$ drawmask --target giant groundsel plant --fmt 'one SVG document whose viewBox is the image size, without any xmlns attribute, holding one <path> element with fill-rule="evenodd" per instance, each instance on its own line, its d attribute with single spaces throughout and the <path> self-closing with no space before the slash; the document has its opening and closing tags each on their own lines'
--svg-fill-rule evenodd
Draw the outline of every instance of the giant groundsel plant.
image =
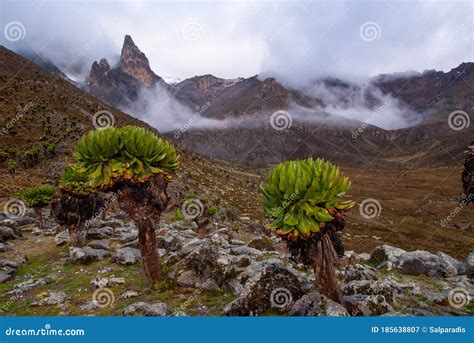
<svg viewBox="0 0 474 343">
<path fill-rule="evenodd" d="M 271 225 L 282 238 L 286 241 L 291 254 L 303 263 L 313 265 L 316 277 L 316 286 L 320 291 L 334 300 L 342 302 L 334 269 L 334 265 L 339 255 L 344 253 L 342 242 L 336 232 L 344 228 L 346 211 L 355 205 L 354 201 L 344 198 L 351 184 L 338 167 L 325 160 L 309 158 L 305 160 L 289 161 L 279 164 L 270 171 L 267 182 L 260 186 L 260 192 L 263 196 L 262 203 L 265 213 L 273 219 Z"/>
<path fill-rule="evenodd" d="M 70 193 L 80 196 L 102 192 L 115 192 L 118 196 L 118 204 L 136 222 L 139 232 L 138 236 L 140 249 L 146 274 L 153 286 L 161 274 L 161 268 L 156 249 L 155 225 L 159 223 L 161 212 L 166 208 L 168 201 L 168 196 L 166 192 L 167 184 L 172 180 L 172 174 L 179 166 L 179 157 L 174 148 L 170 143 L 147 129 L 133 126 L 126 126 L 121 128 L 110 128 L 94 130 L 82 136 L 78 142 L 74 153 L 75 163 L 67 168 L 63 176 L 62 188 Z"/>
</svg>

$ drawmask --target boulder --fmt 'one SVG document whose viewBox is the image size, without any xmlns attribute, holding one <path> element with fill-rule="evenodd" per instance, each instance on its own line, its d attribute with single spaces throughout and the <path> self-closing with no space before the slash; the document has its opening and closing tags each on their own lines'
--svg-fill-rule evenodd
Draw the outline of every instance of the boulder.
<svg viewBox="0 0 474 343">
<path fill-rule="evenodd" d="M 36 279 L 30 279 L 20 283 L 14 285 L 12 290 L 4 294 L 8 295 L 12 294 L 19 295 L 35 287 L 45 285 L 51 282 L 48 278 L 38 278 Z"/>
<path fill-rule="evenodd" d="M 375 265 L 377 268 L 386 267 L 389 271 L 395 265 L 396 265 L 401 255 L 405 253 L 405 250 L 387 245 L 383 245 L 375 248 L 371 254 L 369 262 L 371 265 Z"/>
<path fill-rule="evenodd" d="M 137 297 L 139 296 L 138 292 L 131 290 L 124 290 L 121 294 L 120 298 L 123 299 L 127 299 Z"/>
<path fill-rule="evenodd" d="M 96 218 L 90 221 L 89 222 L 89 227 L 94 228 L 102 228 L 106 227 L 111 228 L 118 228 L 124 226 L 124 222 L 116 217 L 115 219 L 103 220 Z"/>
<path fill-rule="evenodd" d="M 263 252 L 254 248 L 253 248 L 246 246 L 238 246 L 231 249 L 230 252 L 231 255 L 238 255 L 238 256 L 242 255 L 246 255 L 251 256 L 255 258 L 258 258 L 263 256 Z"/>
<path fill-rule="evenodd" d="M 7 243 L 0 243 L 0 252 L 4 252 L 11 251 L 13 249 L 11 245 Z"/>
<path fill-rule="evenodd" d="M 20 267 L 20 263 L 6 259 L 0 258 L 0 268 L 2 268 L 4 270 L 16 270 Z"/>
<path fill-rule="evenodd" d="M 69 247 L 69 261 L 74 263 L 77 262 L 85 264 L 100 260 L 111 255 L 108 251 L 100 249 L 94 249 L 88 246 L 83 247 Z"/>
<path fill-rule="evenodd" d="M 239 291 L 239 295 L 237 299 L 227 305 L 224 309 L 224 315 L 233 316 L 237 316 L 256 315 L 272 308 L 280 311 L 284 311 L 291 307 L 294 302 L 303 296 L 303 291 L 297 276 L 286 268 L 280 260 L 274 259 L 258 262 L 254 262 L 248 267 L 244 273 L 240 274 L 237 281 L 243 286 L 240 292 L 238 286 L 234 290 Z"/>
<path fill-rule="evenodd" d="M 167 306 L 167 305 L 161 302 L 151 304 L 143 302 L 138 302 L 132 304 L 128 306 L 122 311 L 125 316 L 170 316 L 171 312 Z"/>
<path fill-rule="evenodd" d="M 94 287 L 98 288 L 111 287 L 119 285 L 123 285 L 125 283 L 125 279 L 122 277 L 112 277 L 108 278 L 96 278 L 91 281 L 91 283 Z"/>
<path fill-rule="evenodd" d="M 469 277 L 474 277 L 474 251 L 472 252 L 471 252 L 464 262 L 460 267 L 460 274 L 465 275 Z"/>
<path fill-rule="evenodd" d="M 247 245 L 248 247 L 257 249 L 263 251 L 274 251 L 275 249 L 271 240 L 271 239 L 266 236 L 260 236 L 251 240 Z"/>
<path fill-rule="evenodd" d="M 127 243 L 132 242 L 138 239 L 138 232 L 137 230 L 133 230 L 133 231 L 123 233 L 120 237 L 119 240 L 123 243 Z"/>
<path fill-rule="evenodd" d="M 359 294 L 366 295 L 383 295 L 387 300 L 393 301 L 394 295 L 400 294 L 404 292 L 407 287 L 401 284 L 390 278 L 375 281 L 373 280 L 354 280 L 347 283 L 342 284 L 341 289 L 344 295 L 355 295 Z"/>
<path fill-rule="evenodd" d="M 345 277 L 344 282 L 348 283 L 349 282 L 355 280 L 377 280 L 379 277 L 379 273 L 375 268 L 359 264 L 354 264 L 356 265 L 350 265 L 346 268 L 345 273 Z"/>
<path fill-rule="evenodd" d="M 34 302 L 30 305 L 37 306 L 50 306 L 57 305 L 55 306 L 62 305 L 66 301 L 67 297 L 65 293 L 61 291 L 51 291 L 48 296 L 42 299 L 37 302 Z"/>
<path fill-rule="evenodd" d="M 124 247 L 126 248 L 121 248 L 116 250 L 116 253 L 112 259 L 115 263 L 123 265 L 132 265 L 138 263 L 141 259 L 141 255 L 139 250 L 134 248 L 128 247 Z"/>
<path fill-rule="evenodd" d="M 0 226 L 0 243 L 5 243 L 9 240 L 13 240 L 19 238 L 19 236 L 17 236 L 12 228 L 5 226 Z"/>
<path fill-rule="evenodd" d="M 0 284 L 12 280 L 14 278 L 13 273 L 9 273 L 5 271 L 0 271 Z"/>
<path fill-rule="evenodd" d="M 205 289 L 209 289 L 212 285 L 218 288 L 224 284 L 224 282 L 228 277 L 232 263 L 234 259 L 225 252 L 216 240 L 207 238 L 185 257 L 182 263 L 182 272 L 178 279 L 180 284 L 187 287 L 202 287 L 202 285 L 206 285 Z M 191 285 L 193 281 L 195 285 Z"/>
<path fill-rule="evenodd" d="M 340 304 L 316 292 L 311 293 L 307 294 L 302 297 L 294 303 L 289 312 L 289 316 L 349 316 L 349 314 L 345 308 Z"/>
<path fill-rule="evenodd" d="M 105 226 L 106 227 L 96 228 L 91 228 L 87 230 L 87 239 L 92 240 L 98 240 L 105 239 L 109 237 L 113 234 L 113 230 L 111 227 Z"/>
<path fill-rule="evenodd" d="M 424 275 L 432 277 L 447 277 L 456 276 L 458 272 L 457 267 L 451 262 L 434 254 L 420 250 L 408 252 L 401 254 L 395 266 L 395 269 L 402 274 L 411 275 Z"/>
<path fill-rule="evenodd" d="M 69 243 L 70 239 L 70 238 L 69 234 L 67 230 L 64 230 L 60 232 L 55 236 L 55 242 L 57 246 L 61 246 L 66 244 Z"/>
<path fill-rule="evenodd" d="M 181 248 L 184 243 L 184 238 L 182 237 L 180 232 L 169 230 L 168 229 L 164 235 L 165 236 L 158 236 L 157 239 L 157 247 L 160 248 L 166 249 L 169 251 L 176 251 Z"/>
<path fill-rule="evenodd" d="M 435 254 L 446 264 L 452 266 L 452 268 L 458 271 L 462 268 L 462 262 L 440 251 Z"/>
<path fill-rule="evenodd" d="M 374 295 L 367 295 L 355 294 L 357 295 L 346 296 L 343 298 L 344 302 L 350 306 L 352 315 L 377 316 L 394 311 L 393 306 L 389 304 L 384 296 L 380 294 Z"/>
<path fill-rule="evenodd" d="M 96 240 L 89 242 L 87 245 L 95 249 L 109 250 L 110 249 L 109 242 L 106 240 Z"/>
</svg>

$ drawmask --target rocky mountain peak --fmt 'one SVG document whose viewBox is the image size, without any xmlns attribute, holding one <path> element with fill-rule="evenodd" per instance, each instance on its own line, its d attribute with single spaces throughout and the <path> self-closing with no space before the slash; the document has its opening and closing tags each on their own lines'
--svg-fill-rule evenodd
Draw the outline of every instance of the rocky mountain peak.
<svg viewBox="0 0 474 343">
<path fill-rule="evenodd" d="M 209 74 L 201 76 L 197 77 L 196 77 L 194 81 L 195 87 L 198 90 L 206 90 L 215 85 L 222 83 L 225 80 L 216 77 L 210 74 Z"/>
<path fill-rule="evenodd" d="M 130 36 L 126 34 L 124 41 L 121 53 L 120 61 L 119 65 L 121 70 L 125 73 L 133 77 L 141 83 L 146 86 L 151 86 L 160 79 L 150 68 L 149 61 L 145 54 L 137 47 Z"/>
<path fill-rule="evenodd" d="M 108 62 L 105 58 L 101 58 L 99 62 L 95 61 L 92 65 L 90 73 L 90 85 L 93 86 L 98 86 L 108 79 L 110 70 L 110 66 Z"/>
</svg>

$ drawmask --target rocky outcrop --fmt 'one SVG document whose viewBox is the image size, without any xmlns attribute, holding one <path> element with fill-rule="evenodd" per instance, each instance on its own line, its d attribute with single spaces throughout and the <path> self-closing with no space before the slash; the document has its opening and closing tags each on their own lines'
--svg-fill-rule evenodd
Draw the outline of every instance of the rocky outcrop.
<svg viewBox="0 0 474 343">
<path fill-rule="evenodd" d="M 130 265 L 138 263 L 141 259 L 140 251 L 137 249 L 129 247 L 124 247 L 126 248 L 122 248 L 118 249 L 112 259 L 112 261 L 118 264 L 125 265 Z"/>
<path fill-rule="evenodd" d="M 158 85 L 162 87 L 163 91 L 167 91 L 168 86 L 161 77 L 157 76 L 151 69 L 147 58 L 143 52 L 137 47 L 130 36 L 126 35 L 124 39 L 120 60 L 116 66 L 111 67 L 108 61 L 104 57 L 98 62 L 94 62 L 91 68 L 88 85 L 88 91 L 95 96 L 108 103 L 116 107 L 128 106 L 137 100 L 140 90 L 144 88 L 149 88 Z"/>
<path fill-rule="evenodd" d="M 418 251 L 407 252 L 401 255 L 395 267 L 398 272 L 409 275 L 425 275 L 433 277 L 448 277 L 457 275 L 458 272 L 456 267 L 452 263 L 447 261 L 443 258 L 425 251 L 417 250 Z"/>
<path fill-rule="evenodd" d="M 270 309 L 282 310 L 286 310 L 298 299 L 304 294 L 303 290 L 298 277 L 284 266 L 280 260 L 273 259 L 261 262 L 255 262 L 250 265 L 245 272 L 238 276 L 236 280 L 242 287 L 241 292 L 237 286 L 235 289 L 239 294 L 238 298 L 226 306 L 224 310 L 224 314 L 230 316 L 239 316 L 256 315 Z"/>
<path fill-rule="evenodd" d="M 111 255 L 108 251 L 100 249 L 94 249 L 88 246 L 83 247 L 70 247 L 69 252 L 69 261 L 73 263 L 77 263 L 76 262 L 85 264 L 97 261 L 105 258 Z"/>
<path fill-rule="evenodd" d="M 349 314 L 345 308 L 341 304 L 337 303 L 326 297 L 316 292 L 314 292 L 305 295 L 295 302 L 291 308 L 289 312 L 289 316 L 349 316 Z"/>
<path fill-rule="evenodd" d="M 386 268 L 389 270 L 395 270 L 402 274 L 411 275 L 424 275 L 432 277 L 449 277 L 458 275 L 458 270 L 461 266 L 461 263 L 453 258 L 441 252 L 434 254 L 422 250 L 418 250 L 409 252 L 398 248 L 385 245 L 375 248 L 368 263 L 375 264 L 378 268 Z"/>
<path fill-rule="evenodd" d="M 130 35 L 125 35 L 124 41 L 121 53 L 119 65 L 118 67 L 126 74 L 133 77 L 143 85 L 146 86 L 151 86 L 162 79 L 159 77 L 151 70 L 148 59 L 145 55 L 135 44 L 132 39 Z"/>
<path fill-rule="evenodd" d="M 474 252 L 471 252 L 462 265 L 461 264 L 460 270 L 460 274 L 466 275 L 469 277 L 474 277 Z"/>
</svg>

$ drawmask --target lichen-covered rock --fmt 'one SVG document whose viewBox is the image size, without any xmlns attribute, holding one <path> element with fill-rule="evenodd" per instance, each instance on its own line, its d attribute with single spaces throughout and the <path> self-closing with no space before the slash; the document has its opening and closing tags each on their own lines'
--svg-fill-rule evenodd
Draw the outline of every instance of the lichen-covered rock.
<svg viewBox="0 0 474 343">
<path fill-rule="evenodd" d="M 472 252 L 471 252 L 464 262 L 460 267 L 460 274 L 462 275 L 466 275 L 469 277 L 474 277 L 474 251 Z"/>
<path fill-rule="evenodd" d="M 4 252 L 11 251 L 13 249 L 12 245 L 11 245 L 7 243 L 0 243 L 0 252 Z"/>
<path fill-rule="evenodd" d="M 387 245 L 383 245 L 375 248 L 371 254 L 370 258 L 369 263 L 378 267 L 378 268 L 385 267 L 389 270 L 397 264 L 399 259 L 402 254 L 406 253 L 406 251 L 402 249 L 395 247 Z"/>
<path fill-rule="evenodd" d="M 297 276 L 286 268 L 280 260 L 273 259 L 260 262 L 254 262 L 246 269 L 244 273 L 240 274 L 236 281 L 240 283 L 242 287 L 240 292 L 238 298 L 229 304 L 224 309 L 224 315 L 235 316 L 256 315 L 272 308 L 279 310 L 286 310 L 291 306 L 293 302 L 299 299 L 304 293 Z M 238 286 L 234 290 L 239 291 Z"/>
<path fill-rule="evenodd" d="M 4 270 L 8 269 L 15 270 L 19 268 L 20 267 L 20 263 L 11 260 L 0 258 L 0 268 L 4 269 Z"/>
<path fill-rule="evenodd" d="M 403 292 L 404 286 L 393 280 L 389 278 L 375 281 L 373 280 L 354 280 L 347 283 L 344 283 L 341 287 L 342 292 L 346 295 L 354 295 L 358 294 L 367 295 L 383 295 L 387 299 L 392 300 L 395 294 L 399 294 Z"/>
<path fill-rule="evenodd" d="M 289 312 L 289 316 L 349 316 L 349 314 L 345 308 L 340 304 L 332 300 L 321 294 L 316 292 L 311 293 L 307 294 L 302 297 L 294 303 Z"/>
<path fill-rule="evenodd" d="M 110 248 L 109 242 L 106 240 L 96 240 L 89 242 L 87 245 L 95 249 L 109 250 Z"/>
<path fill-rule="evenodd" d="M 98 288 L 111 287 L 119 285 L 123 285 L 125 283 L 125 279 L 122 277 L 112 277 L 108 278 L 96 278 L 91 281 L 91 283 L 94 287 Z"/>
<path fill-rule="evenodd" d="M 37 306 L 51 306 L 55 305 L 58 306 L 63 305 L 67 298 L 66 294 L 64 292 L 60 291 L 51 291 L 48 296 L 36 302 L 34 302 L 30 305 Z"/>
<path fill-rule="evenodd" d="M 441 258 L 444 262 L 445 263 L 452 266 L 453 268 L 459 272 L 459 271 L 462 267 L 462 262 L 443 252 L 440 251 L 436 253 L 437 256 Z"/>
<path fill-rule="evenodd" d="M 0 226 L 0 243 L 5 243 L 9 240 L 13 240 L 19 238 L 19 236 L 15 234 L 13 229 L 9 227 L 4 226 Z"/>
<path fill-rule="evenodd" d="M 344 282 L 348 283 L 349 282 L 355 280 L 377 280 L 379 277 L 379 273 L 375 268 L 359 264 L 354 264 L 356 265 L 350 265 L 346 268 L 345 273 L 345 277 Z"/>
<path fill-rule="evenodd" d="M 138 263 L 141 259 L 141 255 L 139 250 L 134 248 L 128 247 L 123 248 L 117 249 L 116 254 L 113 256 L 112 261 L 118 264 L 125 265 L 132 265 Z"/>
<path fill-rule="evenodd" d="M 369 295 L 355 294 L 357 295 L 345 296 L 343 301 L 350 306 L 352 315 L 377 316 L 390 312 L 394 311 L 393 306 L 389 304 L 384 296 L 380 294 L 374 295 Z"/>
<path fill-rule="evenodd" d="M 7 294 L 5 295 L 16 294 L 22 294 L 27 291 L 35 287 L 48 284 L 51 281 L 47 278 L 37 278 L 35 279 L 30 279 L 20 283 L 14 285 L 12 290 L 4 294 Z"/>
<path fill-rule="evenodd" d="M 69 243 L 70 239 L 70 238 L 69 234 L 67 230 L 64 230 L 55 235 L 55 242 L 57 246 L 61 246 L 66 244 Z"/>
<path fill-rule="evenodd" d="M 88 246 L 83 247 L 69 247 L 69 261 L 74 263 L 77 262 L 85 264 L 97 261 L 105 258 L 111 255 L 108 251 L 100 249 L 94 249 Z"/>
<path fill-rule="evenodd" d="M 186 255 L 182 264 L 183 273 L 178 277 L 178 281 L 181 285 L 191 287 L 198 287 L 203 284 L 210 285 L 214 285 L 218 288 L 223 285 L 226 279 L 228 278 L 229 268 L 232 264 L 231 259 L 227 252 L 223 250 L 216 240 L 206 239 L 203 244 L 198 245 L 195 250 Z M 192 286 L 191 282 L 195 282 L 195 286 Z M 209 289 L 209 286 L 205 288 Z"/>
<path fill-rule="evenodd" d="M 230 252 L 231 255 L 243 255 L 254 256 L 252 257 L 258 258 L 263 256 L 263 252 L 257 249 L 246 246 L 238 246 L 231 249 Z"/>
<path fill-rule="evenodd" d="M 271 240 L 271 239 L 266 236 L 260 236 L 251 240 L 247 245 L 248 247 L 263 251 L 274 251 L 275 249 Z"/>
<path fill-rule="evenodd" d="M 122 311 L 125 316 L 170 316 L 171 312 L 167 306 L 167 305 L 161 302 L 151 304 L 143 302 L 138 302 L 132 304 L 128 306 Z"/>
<path fill-rule="evenodd" d="M 157 247 L 169 250 L 170 251 L 175 251 L 181 248 L 185 241 L 183 235 L 182 237 L 181 232 L 174 231 L 170 230 L 167 230 L 163 236 L 158 236 L 157 239 Z"/>
<path fill-rule="evenodd" d="M 87 239 L 94 240 L 106 239 L 107 238 L 113 235 L 113 230 L 111 227 L 105 226 L 106 227 L 96 228 L 92 228 L 87 230 Z"/>
<path fill-rule="evenodd" d="M 417 251 L 406 252 L 401 254 L 395 266 L 395 269 L 402 274 L 411 275 L 424 275 L 432 277 L 447 277 L 456 276 L 458 272 L 457 267 L 451 262 L 449 262 L 444 258 L 426 251 L 416 250 Z"/>
</svg>

